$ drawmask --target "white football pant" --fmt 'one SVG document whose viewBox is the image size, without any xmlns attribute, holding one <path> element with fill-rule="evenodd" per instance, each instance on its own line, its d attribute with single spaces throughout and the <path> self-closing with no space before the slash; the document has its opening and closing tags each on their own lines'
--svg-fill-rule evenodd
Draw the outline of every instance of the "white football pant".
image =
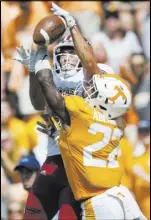
<svg viewBox="0 0 151 220">
<path fill-rule="evenodd" d="M 144 216 L 135 200 L 130 192 L 125 186 L 121 185 L 118 187 L 116 186 L 106 191 L 105 192 L 85 201 L 81 204 L 82 212 L 82 220 L 135 220 L 133 219 L 142 220 L 147 220 L 145 216 Z"/>
</svg>

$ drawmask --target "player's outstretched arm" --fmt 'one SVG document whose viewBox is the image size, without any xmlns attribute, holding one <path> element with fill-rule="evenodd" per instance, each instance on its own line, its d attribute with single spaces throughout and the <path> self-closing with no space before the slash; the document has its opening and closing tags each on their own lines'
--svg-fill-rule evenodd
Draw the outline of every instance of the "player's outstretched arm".
<svg viewBox="0 0 151 220">
<path fill-rule="evenodd" d="M 30 60 L 29 60 L 31 65 L 32 65 L 33 68 L 31 69 L 29 69 L 29 91 L 30 99 L 32 104 L 35 109 L 41 111 L 39 110 L 44 110 L 46 105 L 46 102 L 43 94 L 41 90 L 41 88 L 37 79 L 35 75 L 35 68 L 36 58 L 37 54 L 32 50 L 31 49 L 30 56 Z"/>
<path fill-rule="evenodd" d="M 14 60 L 16 60 L 22 64 L 26 67 L 29 73 L 29 93 L 31 102 L 33 106 L 36 110 L 44 110 L 46 103 L 38 81 L 35 75 L 35 69 L 36 55 L 37 54 L 32 51 L 27 51 L 22 45 L 20 48 L 16 48 L 17 52 L 20 56 L 20 58 L 15 57 Z"/>
<path fill-rule="evenodd" d="M 70 117 L 68 112 L 66 108 L 64 103 L 64 99 L 60 93 L 57 89 L 54 83 L 53 78 L 52 72 L 50 66 L 48 59 L 48 54 L 47 49 L 46 47 L 42 47 L 37 50 L 36 64 L 35 67 L 35 73 L 42 90 L 44 96 L 49 107 L 61 120 L 64 130 L 66 130 L 69 128 L 70 124 Z"/>
<path fill-rule="evenodd" d="M 86 70 L 86 76 L 85 76 L 88 80 L 91 79 L 94 74 L 101 74 L 101 70 L 100 69 L 97 65 L 97 61 L 92 48 L 89 44 L 84 38 L 81 34 L 77 26 L 75 26 L 71 29 L 70 30 L 72 37 L 76 52 L 80 59 L 83 66 Z"/>
<path fill-rule="evenodd" d="M 54 15 L 61 16 L 65 20 L 66 24 L 70 31 L 72 36 L 76 52 L 80 59 L 83 66 L 86 70 L 87 74 L 86 77 L 87 79 L 91 79 L 94 74 L 101 74 L 101 70 L 100 69 L 97 65 L 97 61 L 92 48 L 89 44 L 84 38 L 76 25 L 75 21 L 71 15 L 69 13 L 58 6 L 56 4 L 52 3 L 52 8 L 51 10 L 53 11 Z"/>
<path fill-rule="evenodd" d="M 35 75 L 35 73 L 30 73 L 29 80 L 30 84 L 29 82 L 29 93 L 31 102 L 33 106 L 36 110 L 40 110 L 38 111 L 44 110 L 45 106 L 46 106 L 46 102 L 43 94 L 41 90 L 41 88 L 37 79 Z"/>
</svg>

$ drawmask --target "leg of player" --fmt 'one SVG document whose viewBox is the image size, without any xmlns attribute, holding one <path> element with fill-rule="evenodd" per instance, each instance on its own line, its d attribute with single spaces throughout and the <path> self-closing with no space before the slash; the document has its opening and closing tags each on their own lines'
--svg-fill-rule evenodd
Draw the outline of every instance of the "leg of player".
<svg viewBox="0 0 151 220">
<path fill-rule="evenodd" d="M 124 216 L 122 204 L 117 200 L 114 198 L 105 196 L 103 194 L 87 200 L 85 202 L 81 204 L 82 212 L 82 218 L 84 219 L 91 220 L 95 220 L 99 219 L 104 220 L 118 220 L 125 219 Z M 104 196 L 104 198 L 102 197 Z"/>
<path fill-rule="evenodd" d="M 24 219 L 25 220 L 48 220 L 53 218 L 59 210 L 59 215 L 58 219 L 61 220 L 79 220 L 80 218 L 80 211 L 81 211 L 79 202 L 77 202 L 74 198 L 73 194 L 70 187 L 69 187 L 61 156 L 59 155 L 55 155 L 57 156 L 48 157 L 45 162 L 41 169 L 41 173 L 36 180 L 28 197 L 25 210 Z"/>
<path fill-rule="evenodd" d="M 31 192 L 30 192 L 27 199 L 25 210 L 24 217 L 23 219 L 26 220 L 39 220 L 43 219 L 44 220 L 48 220 L 46 213 L 43 208 L 39 199 Z"/>
<path fill-rule="evenodd" d="M 41 173 L 40 174 L 36 180 L 28 197 L 25 210 L 24 219 L 25 220 L 43 220 L 52 219 L 57 212 L 58 211 L 58 207 L 59 191 L 56 190 L 54 186 L 55 185 L 54 180 L 55 177 L 57 172 L 58 166 L 54 161 L 53 163 L 53 158 L 52 158 L 50 163 L 47 158 L 41 169 Z"/>
<path fill-rule="evenodd" d="M 128 220 L 130 219 L 135 220 L 146 220 L 146 218 L 143 214 L 140 209 L 129 190 L 125 187 L 121 185 L 118 187 L 114 187 L 106 191 L 106 192 L 91 198 L 87 200 L 81 204 L 82 212 L 82 219 L 93 220 L 91 219 L 97 220 L 95 219 L 107 220 L 111 220 L 109 219 L 115 220 L 119 220 L 123 219 Z"/>
<path fill-rule="evenodd" d="M 80 203 L 74 199 L 74 197 L 70 187 L 68 186 L 64 188 L 63 188 L 61 192 L 60 191 L 59 204 L 59 216 L 58 220 L 78 220 L 82 219 L 80 217 L 81 212 Z"/>
</svg>

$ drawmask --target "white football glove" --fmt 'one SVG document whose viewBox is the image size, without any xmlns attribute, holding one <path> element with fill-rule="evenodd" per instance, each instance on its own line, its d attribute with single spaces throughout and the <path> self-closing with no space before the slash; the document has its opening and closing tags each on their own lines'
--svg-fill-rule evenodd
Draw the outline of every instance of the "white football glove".
<svg viewBox="0 0 151 220">
<path fill-rule="evenodd" d="M 20 48 L 16 48 L 17 51 L 21 58 L 16 57 L 12 60 L 15 60 L 26 66 L 27 70 L 30 72 L 35 72 L 35 66 L 37 54 L 34 50 L 31 50 L 30 52 L 27 50 L 22 46 Z"/>
<path fill-rule="evenodd" d="M 67 27 L 70 29 L 76 25 L 76 23 L 74 19 L 69 13 L 70 12 L 65 11 L 65 10 L 58 6 L 54 3 L 52 1 L 52 6 L 51 11 L 52 11 L 54 15 L 61 17 L 65 20 Z"/>
</svg>

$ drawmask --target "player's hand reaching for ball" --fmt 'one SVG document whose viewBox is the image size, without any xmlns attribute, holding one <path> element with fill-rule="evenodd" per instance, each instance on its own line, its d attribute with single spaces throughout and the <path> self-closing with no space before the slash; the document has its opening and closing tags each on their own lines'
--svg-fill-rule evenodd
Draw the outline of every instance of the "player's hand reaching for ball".
<svg viewBox="0 0 151 220">
<path fill-rule="evenodd" d="M 30 51 L 24 48 L 23 46 L 19 47 L 16 48 L 17 52 L 20 56 L 21 57 L 16 57 L 12 60 L 15 60 L 26 66 L 27 70 L 30 72 L 35 72 L 35 66 L 38 58 L 41 59 L 39 58 L 43 59 L 41 57 L 46 54 L 47 56 L 47 48 L 48 47 L 44 46 L 37 45 L 33 43 L 31 47 Z"/>
<path fill-rule="evenodd" d="M 16 48 L 17 52 L 20 56 L 21 57 L 16 57 L 12 60 L 15 60 L 26 66 L 27 70 L 30 72 L 35 72 L 35 68 L 36 58 L 37 54 L 36 56 L 36 51 L 35 51 L 32 49 L 29 51 L 22 46 L 20 47 L 18 47 Z"/>
<path fill-rule="evenodd" d="M 54 3 L 52 1 L 52 6 L 51 11 L 52 11 L 54 15 L 61 17 L 64 19 L 66 24 L 69 29 L 70 29 L 76 25 L 76 23 L 74 19 L 69 13 L 70 12 L 65 11 L 65 10 L 58 6 Z"/>
</svg>

